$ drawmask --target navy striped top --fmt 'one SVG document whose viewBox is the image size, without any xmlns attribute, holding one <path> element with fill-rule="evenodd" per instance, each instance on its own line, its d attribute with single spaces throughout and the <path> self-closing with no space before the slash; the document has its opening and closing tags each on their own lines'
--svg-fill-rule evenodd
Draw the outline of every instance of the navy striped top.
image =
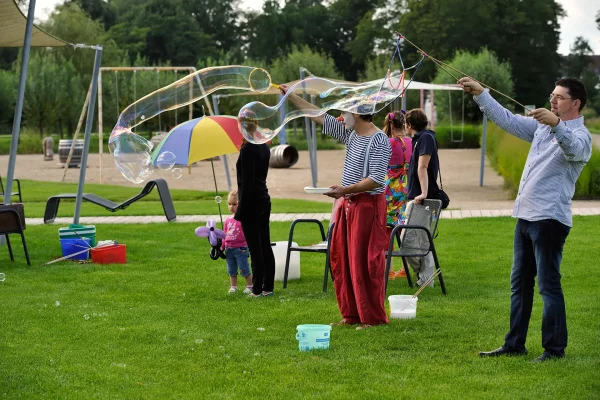
<svg viewBox="0 0 600 400">
<path fill-rule="evenodd" d="M 507 132 L 530 143 L 531 146 L 522 175 L 513 211 L 513 217 L 531 221 L 537 221 L 545 219 L 554 219 L 567 226 L 572 226 L 571 201 L 575 191 L 575 184 L 583 168 L 590 158 L 592 151 L 592 138 L 584 123 L 583 117 L 567 121 L 561 121 L 557 127 L 552 128 L 545 124 L 541 124 L 532 118 L 514 114 L 503 107 L 491 97 L 487 88 L 482 94 L 473 97 L 481 109 L 494 123 Z"/>
<path fill-rule="evenodd" d="M 342 186 L 348 186 L 357 183 L 363 179 L 363 172 L 365 165 L 365 154 L 370 142 L 367 176 L 381 186 L 367 193 L 371 194 L 382 194 L 385 190 L 385 178 L 392 150 L 387 136 L 381 130 L 370 136 L 358 136 L 354 130 L 349 130 L 345 129 L 344 125 L 331 115 L 324 114 L 323 133 L 333 137 L 345 143 L 347 145 L 341 182 Z"/>
</svg>

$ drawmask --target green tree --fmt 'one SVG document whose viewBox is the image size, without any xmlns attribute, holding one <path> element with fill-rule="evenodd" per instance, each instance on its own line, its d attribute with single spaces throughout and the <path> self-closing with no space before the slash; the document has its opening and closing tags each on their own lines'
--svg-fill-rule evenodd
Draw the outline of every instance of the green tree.
<svg viewBox="0 0 600 400">
<path fill-rule="evenodd" d="M 281 8 L 276 0 L 266 0 L 263 6 L 262 14 L 254 12 L 246 14 L 246 21 L 242 26 L 243 35 L 247 44 L 247 58 L 256 59 L 264 60 L 269 63 L 280 55 L 289 43 L 289 38 L 286 37 L 286 24 L 281 15 Z"/>
<path fill-rule="evenodd" d="M 32 55 L 29 62 L 28 71 L 28 78 L 26 82 L 24 109 L 24 119 L 27 125 L 37 128 L 41 138 L 44 136 L 44 132 L 49 130 L 56 123 L 58 98 L 61 88 L 59 87 L 57 78 L 61 68 L 56 61 L 53 55 L 41 52 Z"/>
<path fill-rule="evenodd" d="M 118 49 L 114 42 L 110 41 L 107 37 L 102 24 L 94 20 L 87 14 L 76 4 L 72 3 L 68 3 L 57 7 L 51 14 L 48 20 L 41 26 L 50 33 L 70 43 L 76 44 L 99 45 L 103 45 L 102 65 L 114 65 L 121 57 L 122 51 Z M 51 51 L 61 55 L 63 59 L 70 60 L 78 73 L 82 78 L 91 79 L 94 62 L 95 52 L 90 49 L 74 48 L 71 46 L 66 46 L 62 48 L 55 48 Z M 44 52 L 49 51 L 45 49 L 36 49 L 37 51 Z M 81 89 L 87 91 L 87 87 Z"/>
<path fill-rule="evenodd" d="M 586 87 L 588 95 L 588 103 L 586 107 L 595 111 L 595 113 L 600 113 L 600 94 L 597 92 L 600 87 L 600 78 L 594 70 L 592 61 L 593 51 L 587 40 L 580 36 L 578 36 L 570 48 L 570 53 L 566 60 L 565 76 L 580 78 Z"/>
<path fill-rule="evenodd" d="M 334 61 L 325 54 L 312 50 L 306 45 L 301 48 L 293 46 L 288 54 L 277 59 L 271 64 L 270 72 L 274 81 L 281 83 L 296 80 L 300 78 L 300 68 L 304 67 L 314 75 L 327 78 L 342 79 L 341 74 L 337 71 Z"/>
<path fill-rule="evenodd" d="M 94 20 L 101 22 L 105 30 L 107 30 L 116 22 L 116 13 L 111 0 L 67 0 L 64 4 L 73 3 L 77 5 Z"/>
<path fill-rule="evenodd" d="M 506 62 L 500 62 L 494 53 L 485 49 L 476 54 L 463 51 L 458 51 L 449 65 L 470 75 L 509 96 L 513 95 L 512 67 Z M 472 122 L 477 122 L 481 120 L 482 114 L 478 106 L 471 97 L 460 92 L 449 91 L 445 92 L 436 91 L 435 96 L 438 115 L 440 119 L 449 119 L 451 114 L 454 121 L 462 117 L 462 103 L 464 99 L 465 120 Z M 439 68 L 433 83 L 443 84 L 456 83 L 454 78 Z M 512 109 L 514 105 L 507 98 L 493 93 L 495 99 L 508 108 Z M 451 102 L 452 108 L 448 109 Z"/>
<path fill-rule="evenodd" d="M 236 59 L 242 59 L 242 47 L 240 41 L 241 28 L 238 22 L 241 11 L 239 7 L 240 0 L 196 0 L 192 1 L 184 1 L 183 6 L 184 10 L 194 17 L 200 30 L 205 34 L 215 43 L 215 47 L 221 52 L 235 54 Z M 206 58 L 203 54 L 198 58 Z"/>
<path fill-rule="evenodd" d="M 410 40 L 433 57 L 442 60 L 452 59 L 456 50 L 478 52 L 483 44 L 497 55 L 500 61 L 507 61 L 513 66 L 514 88 L 517 99 L 524 104 L 545 104 L 547 95 L 559 73 L 559 58 L 557 51 L 559 40 L 559 18 L 565 15 L 562 6 L 555 0 L 490 0 L 485 2 L 477 0 L 397 0 L 398 10 L 405 10 L 396 28 Z M 418 80 L 427 81 L 435 75 L 435 64 L 427 62 L 419 72 Z M 403 47 L 414 51 L 407 56 L 413 64 L 420 57 L 407 42 Z"/>
<path fill-rule="evenodd" d="M 11 70 L 0 70 L 0 134 L 6 133 L 10 133 L 10 128 L 14 113 L 14 108 L 16 100 L 17 88 L 17 74 Z"/>
</svg>

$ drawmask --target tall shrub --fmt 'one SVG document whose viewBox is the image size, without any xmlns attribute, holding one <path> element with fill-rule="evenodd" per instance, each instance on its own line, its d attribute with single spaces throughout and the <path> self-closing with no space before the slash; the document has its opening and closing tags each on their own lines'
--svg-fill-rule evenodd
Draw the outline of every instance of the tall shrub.
<svg viewBox="0 0 600 400">
<path fill-rule="evenodd" d="M 490 86 L 509 96 L 513 95 L 512 69 L 509 63 L 500 63 L 495 54 L 486 48 L 476 54 L 458 50 L 454 58 L 449 65 Z M 482 117 L 481 111 L 470 95 L 457 91 L 450 91 L 444 92 L 436 91 L 435 96 L 438 115 L 440 119 L 448 120 L 451 112 L 453 120 L 457 121 L 462 118 L 462 104 L 464 99 L 465 120 L 472 122 L 479 122 Z M 439 68 L 433 83 L 440 84 L 456 84 L 456 79 Z M 497 100 L 506 107 L 512 108 L 513 104 L 505 97 L 492 93 Z M 453 75 L 460 78 L 459 73 L 445 67 Z M 451 110 L 449 107 L 451 102 Z"/>
</svg>

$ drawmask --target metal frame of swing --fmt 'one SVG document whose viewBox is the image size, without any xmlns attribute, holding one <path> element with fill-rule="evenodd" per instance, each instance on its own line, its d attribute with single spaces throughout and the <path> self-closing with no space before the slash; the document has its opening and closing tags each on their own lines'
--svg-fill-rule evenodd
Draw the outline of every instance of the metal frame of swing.
<svg viewBox="0 0 600 400">
<path fill-rule="evenodd" d="M 158 89 L 160 89 L 159 71 L 174 71 L 177 79 L 177 71 L 186 71 L 190 74 L 197 72 L 197 68 L 190 66 L 182 66 L 180 67 L 101 67 L 99 72 L 98 81 L 98 125 L 99 147 L 99 165 L 100 183 L 103 183 L 102 169 L 103 139 L 103 119 L 102 96 L 102 72 L 114 71 L 116 75 L 119 72 L 134 72 L 134 98 L 137 102 L 137 71 L 156 71 L 157 75 L 157 79 Z M 193 104 L 189 104 L 189 120 L 193 119 Z M 159 113 L 159 130 L 161 125 L 161 118 Z M 117 96 L 117 108 L 119 104 L 119 99 Z M 118 92 L 118 81 L 116 81 L 117 87 L 117 94 Z M 190 90 L 193 90 L 193 86 L 190 84 Z M 84 106 L 84 109 L 87 105 L 87 100 Z M 177 122 L 177 112 L 175 117 Z M 188 168 L 191 172 L 191 167 Z M 135 133 L 135 127 L 133 129 Z"/>
<path fill-rule="evenodd" d="M 461 124 L 461 131 L 460 140 L 456 140 L 454 136 L 453 124 L 452 115 L 452 110 L 451 93 L 452 92 L 448 91 L 449 101 L 449 108 L 448 106 L 450 120 L 451 142 L 458 143 L 462 143 L 464 140 L 464 100 L 465 95 L 463 91 L 462 96 L 462 108 L 461 115 L 462 119 Z"/>
</svg>

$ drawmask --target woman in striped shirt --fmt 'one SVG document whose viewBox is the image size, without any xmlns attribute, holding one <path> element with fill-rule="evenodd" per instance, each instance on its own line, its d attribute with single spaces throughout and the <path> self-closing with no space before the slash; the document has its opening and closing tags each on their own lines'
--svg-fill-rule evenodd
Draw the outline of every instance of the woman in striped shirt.
<svg viewBox="0 0 600 400">
<path fill-rule="evenodd" d="M 315 122 L 323 125 L 323 132 L 345 143 L 347 147 L 340 187 L 334 184 L 326 195 L 339 200 L 331 241 L 330 254 L 330 261 L 338 305 L 343 318 L 337 325 L 361 324 L 356 329 L 362 329 L 375 325 L 386 324 L 388 320 L 384 306 L 385 286 L 384 278 L 385 270 L 385 253 L 387 240 L 386 225 L 385 177 L 391 154 L 391 149 L 387 136 L 372 123 L 373 115 L 362 115 L 343 112 L 343 122 L 327 114 L 310 118 Z M 293 93 L 287 98 L 301 111 L 317 108 Z M 281 89 L 284 95 L 289 88 L 282 84 Z M 369 104 L 365 109 L 365 113 L 372 108 Z"/>
</svg>

